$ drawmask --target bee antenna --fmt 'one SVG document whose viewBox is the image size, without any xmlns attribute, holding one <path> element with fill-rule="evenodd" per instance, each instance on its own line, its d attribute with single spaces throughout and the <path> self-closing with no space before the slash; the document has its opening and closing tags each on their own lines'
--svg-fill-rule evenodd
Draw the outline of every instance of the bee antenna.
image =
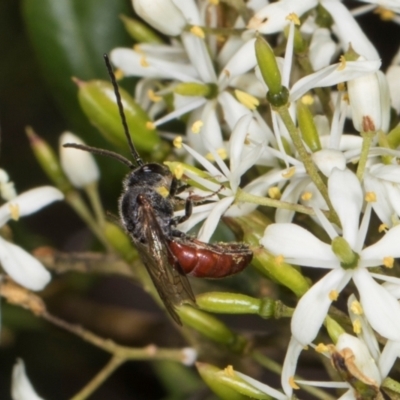
<svg viewBox="0 0 400 400">
<path fill-rule="evenodd" d="M 127 123 L 126 119 L 119 89 L 109 58 L 107 54 L 104 54 L 103 56 L 114 90 L 117 102 L 119 112 L 125 133 L 131 153 L 136 163 L 139 167 L 144 165 L 144 163 L 135 147 L 133 143 Z"/>
</svg>

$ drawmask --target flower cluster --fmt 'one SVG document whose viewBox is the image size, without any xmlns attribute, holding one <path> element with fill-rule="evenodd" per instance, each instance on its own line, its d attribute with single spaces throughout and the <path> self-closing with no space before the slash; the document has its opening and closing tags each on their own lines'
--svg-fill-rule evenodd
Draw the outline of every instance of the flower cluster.
<svg viewBox="0 0 400 400">
<path fill-rule="evenodd" d="M 286 396 L 276 398 L 291 398 L 292 388 L 287 379 L 294 375 L 298 356 L 303 346 L 312 344 L 327 316 L 331 305 L 345 288 L 356 288 L 366 324 L 392 343 L 400 342 L 400 306 L 394 293 L 399 291 L 400 279 L 384 273 L 399 255 L 400 171 L 397 163 L 399 135 L 391 109 L 399 113 L 399 60 L 396 56 L 386 74 L 380 70 L 380 54 L 357 23 L 357 15 L 375 10 L 390 17 L 393 24 L 399 22 L 399 3 L 393 1 L 373 2 L 352 10 L 340 1 L 324 0 L 283 0 L 271 3 L 261 0 L 248 1 L 246 12 L 238 12 L 234 20 L 221 22 L 219 1 L 214 1 L 132 0 L 136 13 L 155 30 L 170 37 L 170 41 L 144 40 L 132 49 L 118 48 L 111 52 L 112 63 L 126 76 L 140 77 L 135 94 L 136 101 L 144 107 L 153 120 L 152 127 L 162 128 L 166 122 L 185 116 L 186 128 L 184 136 L 163 132 L 165 136 L 173 137 L 178 152 L 187 162 L 169 164 L 176 176 L 190 181 L 196 194 L 207 197 L 205 204 L 196 205 L 191 218 L 179 227 L 186 232 L 205 219 L 198 236 L 203 241 L 209 240 L 223 215 L 230 217 L 246 216 L 268 200 L 276 200 L 275 222 L 266 228 L 259 243 L 278 260 L 304 267 L 325 269 L 329 272 L 311 287 L 298 302 L 291 323 L 292 340 L 289 344 L 282 381 Z M 316 235 L 292 221 L 301 207 L 306 208 L 319 228 Z M 372 210 L 381 222 L 381 239 L 370 241 Z M 335 351 L 355 346 L 338 341 Z M 345 131 L 346 118 L 352 120 L 354 130 Z M 187 165 L 194 161 L 206 172 Z M 277 34 L 273 42 L 274 51 L 268 41 L 272 34 Z M 383 379 L 374 379 L 379 388 Z M 350 391 L 346 399 L 357 394 Z M 358 360 L 358 349 L 352 352 Z"/>
<path fill-rule="evenodd" d="M 191 217 L 178 227 L 185 233 L 201 223 L 197 238 L 205 242 L 210 240 L 223 216 L 238 219 L 244 231 L 260 205 L 270 207 L 266 214 L 275 221 L 262 227 L 254 256 L 256 264 L 266 254 L 278 268 L 283 263 L 297 266 L 291 269 L 306 282 L 310 268 L 328 271 L 301 295 L 291 316 L 291 332 L 281 375 L 283 393 L 241 373 L 226 372 L 234 390 L 249 396 L 251 386 L 260 398 L 292 399 L 294 389 L 308 385 L 346 389 L 341 399 L 358 399 L 371 392 L 378 398 L 384 381 L 400 353 L 400 279 L 395 275 L 396 258 L 400 258 L 400 150 L 400 124 L 400 51 L 386 72 L 381 70 L 381 55 L 361 28 L 356 18 L 363 13 L 376 12 L 392 23 L 400 23 L 400 5 L 398 0 L 368 1 L 353 10 L 340 0 L 250 0 L 245 3 L 213 0 L 133 0 L 134 11 L 147 25 L 141 24 L 141 31 L 131 30 L 137 42 L 133 48 L 114 48 L 109 56 L 119 75 L 139 77 L 134 99 L 148 119 L 143 126 L 152 135 L 157 128 L 161 137 L 173 140 L 175 148 L 167 165 L 175 176 L 192 187 L 180 196 L 196 199 Z M 300 354 L 307 347 L 312 347 L 323 357 L 330 358 L 342 381 L 330 383 L 295 379 Z M 75 187 L 86 187 L 98 179 L 98 170 L 87 153 L 80 154 L 81 160 L 64 148 L 61 159 L 65 172 Z M 28 214 L 61 196 L 55 189 L 46 188 L 46 200 L 39 200 L 36 206 L 22 194 L 0 207 L 0 226 L 16 215 Z M 0 239 L 0 260 L 5 270 L 18 282 L 32 289 L 41 289 L 49 278 L 45 271 L 41 283 L 25 282 L 26 271 L 21 274 L 7 263 L 11 258 L 26 257 L 18 247 Z M 333 318 L 331 311 L 339 297 L 348 299 L 348 321 L 353 327 L 352 336 Z M 247 302 L 262 315 L 260 302 L 242 298 L 234 304 L 242 313 Z M 22 364 L 18 363 L 14 371 L 15 393 L 18 389 L 18 375 L 30 389 Z M 318 345 L 314 341 L 325 329 L 334 344 Z M 166 131 L 174 119 L 186 124 L 181 133 Z M 202 367 L 207 383 L 220 373 Z M 62 142 L 79 142 L 65 133 Z M 238 389 L 232 382 L 236 379 L 248 387 Z M 376 333 L 386 342 L 382 350 L 376 338 Z M 207 310 L 205 297 L 197 304 Z M 138 22 L 126 20 L 126 27 Z"/>
</svg>

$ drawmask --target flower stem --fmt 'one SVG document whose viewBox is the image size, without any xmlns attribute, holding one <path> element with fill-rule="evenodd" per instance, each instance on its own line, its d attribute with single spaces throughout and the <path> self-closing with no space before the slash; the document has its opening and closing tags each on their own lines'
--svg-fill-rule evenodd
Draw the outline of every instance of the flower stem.
<svg viewBox="0 0 400 400">
<path fill-rule="evenodd" d="M 376 131 L 372 132 L 361 132 L 361 135 L 363 139 L 362 147 L 356 175 L 360 182 L 362 181 L 368 156 L 372 141 L 376 134 Z"/>
<path fill-rule="evenodd" d="M 88 197 L 92 207 L 97 220 L 97 222 L 100 227 L 103 227 L 105 222 L 105 215 L 104 211 L 99 195 L 97 182 L 93 182 L 85 187 L 85 191 Z"/>
<path fill-rule="evenodd" d="M 287 105 L 274 109 L 279 115 L 284 123 L 298 152 L 308 174 L 317 188 L 320 192 L 329 208 L 329 216 L 330 220 L 340 226 L 340 222 L 338 217 L 336 213 L 333 208 L 332 204 L 328 195 L 327 187 L 322 180 L 315 165 L 307 151 L 302 141 L 300 133 L 298 129 L 295 125 L 289 113 Z"/>
</svg>

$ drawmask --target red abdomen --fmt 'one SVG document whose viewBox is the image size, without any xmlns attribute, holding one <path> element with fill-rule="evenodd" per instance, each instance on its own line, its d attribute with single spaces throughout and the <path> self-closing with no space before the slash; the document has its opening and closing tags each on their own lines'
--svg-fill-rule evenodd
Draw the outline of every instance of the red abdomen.
<svg viewBox="0 0 400 400">
<path fill-rule="evenodd" d="M 234 243 L 230 244 L 223 243 L 219 244 L 207 244 L 194 239 L 178 240 L 169 241 L 169 247 L 171 252 L 175 258 L 174 263 L 179 264 L 186 274 L 197 277 L 204 278 L 221 278 L 235 274 L 242 271 L 252 260 L 253 254 L 247 245 Z"/>
</svg>

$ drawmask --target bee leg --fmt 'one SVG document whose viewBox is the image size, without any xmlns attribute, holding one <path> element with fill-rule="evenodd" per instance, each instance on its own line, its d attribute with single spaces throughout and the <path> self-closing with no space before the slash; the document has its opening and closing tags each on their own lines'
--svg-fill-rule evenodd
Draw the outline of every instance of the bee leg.
<svg viewBox="0 0 400 400">
<path fill-rule="evenodd" d="M 190 196 L 186 199 L 185 204 L 185 214 L 182 216 L 178 217 L 174 217 L 171 221 L 171 225 L 175 226 L 179 224 L 184 222 L 189 219 L 192 213 L 193 207 L 193 203 L 191 198 Z"/>
</svg>

